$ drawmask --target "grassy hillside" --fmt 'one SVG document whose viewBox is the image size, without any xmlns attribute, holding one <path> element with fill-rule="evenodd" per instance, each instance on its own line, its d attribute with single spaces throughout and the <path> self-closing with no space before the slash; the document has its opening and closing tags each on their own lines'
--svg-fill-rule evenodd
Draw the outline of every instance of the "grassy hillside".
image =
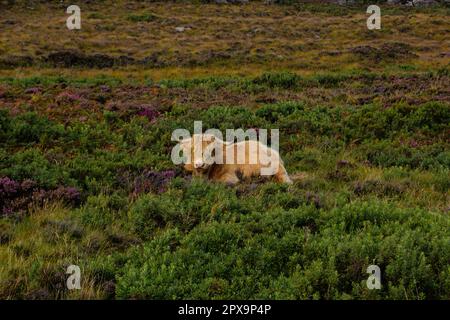
<svg viewBox="0 0 450 320">
<path fill-rule="evenodd" d="M 65 4 L 51 5 L 37 2 L 4 6 L 0 21 L 0 224 L 0 299 L 125 299 L 129 298 L 170 299 L 450 299 L 450 72 L 449 8 L 442 6 L 422 8 L 382 6 L 382 30 L 368 31 L 364 6 L 314 5 L 264 5 L 261 1 L 244 5 L 225 5 L 131 1 L 81 3 L 82 29 L 70 31 L 65 27 Z M 244 181 L 235 187 L 194 179 L 170 161 L 171 135 L 174 128 L 192 129 L 196 120 L 203 120 L 203 128 L 280 128 L 280 153 L 295 184 L 290 186 L 258 181 Z M 81 266 L 81 290 L 66 290 L 66 267 L 73 264 Z M 373 263 L 382 268 L 382 290 L 368 290 L 366 268 Z"/>
</svg>

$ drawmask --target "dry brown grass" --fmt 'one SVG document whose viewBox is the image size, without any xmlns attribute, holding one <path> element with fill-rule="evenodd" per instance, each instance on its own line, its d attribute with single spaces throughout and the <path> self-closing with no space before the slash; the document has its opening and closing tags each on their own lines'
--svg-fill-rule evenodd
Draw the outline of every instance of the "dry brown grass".
<svg viewBox="0 0 450 320">
<path fill-rule="evenodd" d="M 151 69 L 150 73 L 157 78 L 159 73 L 164 77 L 175 75 L 181 77 L 194 74 L 233 74 L 238 73 L 253 74 L 256 70 L 290 69 L 304 74 L 326 70 L 343 71 L 356 68 L 363 68 L 380 71 L 390 64 L 405 64 L 420 69 L 438 68 L 449 63 L 450 41 L 448 34 L 449 25 L 445 9 L 441 8 L 431 12 L 403 12 L 392 14 L 387 13 L 382 15 L 382 31 L 367 31 L 365 9 L 353 10 L 345 15 L 301 11 L 291 6 L 268 6 L 258 2 L 243 6 L 228 6 L 162 3 L 142 3 L 126 1 L 117 1 L 110 4 L 82 4 L 82 30 L 67 30 L 65 23 L 66 15 L 64 6 L 39 5 L 32 9 L 8 8 L 0 17 L 1 32 L 0 37 L 0 60 L 29 57 L 38 61 L 53 52 L 81 52 L 87 55 L 102 54 L 113 57 L 125 56 L 134 60 L 131 71 L 135 74 L 144 68 Z M 383 56 L 379 59 L 357 56 L 352 50 L 360 46 L 380 48 L 387 44 L 399 42 L 407 46 L 413 55 L 393 61 Z M 182 32 L 174 31 L 177 26 L 187 26 L 192 29 Z M 148 15 L 155 18 L 145 21 Z M 146 64 L 141 66 L 145 58 Z"/>
</svg>

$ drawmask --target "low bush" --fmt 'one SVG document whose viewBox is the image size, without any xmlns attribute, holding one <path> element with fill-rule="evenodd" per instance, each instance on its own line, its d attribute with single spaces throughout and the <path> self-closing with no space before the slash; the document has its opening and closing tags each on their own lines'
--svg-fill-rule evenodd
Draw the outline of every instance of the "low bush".
<svg viewBox="0 0 450 320">
<path fill-rule="evenodd" d="M 371 201 L 366 203 L 358 202 L 328 211 L 320 211 L 306 205 L 285 211 L 279 209 L 269 210 L 264 213 L 254 212 L 235 221 L 226 223 L 219 221 L 198 225 L 187 235 L 174 228 L 169 228 L 142 247 L 132 251 L 117 284 L 117 294 L 119 298 L 182 299 L 218 298 L 223 299 L 322 299 L 369 298 L 420 299 L 425 297 L 444 298 L 447 291 L 449 250 L 448 222 L 444 217 L 414 209 L 398 209 L 384 203 Z M 384 276 L 382 290 L 368 290 L 364 283 L 367 278 L 366 269 L 369 264 L 380 265 Z"/>
</svg>

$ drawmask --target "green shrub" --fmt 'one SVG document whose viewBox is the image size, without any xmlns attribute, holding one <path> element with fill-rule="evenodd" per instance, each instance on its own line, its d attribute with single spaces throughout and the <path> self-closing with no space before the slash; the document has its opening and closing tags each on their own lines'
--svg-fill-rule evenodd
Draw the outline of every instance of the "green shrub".
<svg viewBox="0 0 450 320">
<path fill-rule="evenodd" d="M 37 149 L 27 149 L 17 153 L 7 159 L 8 160 L 0 165 L 0 175 L 8 176 L 13 179 L 19 181 L 27 179 L 34 180 L 40 185 L 47 188 L 56 188 L 59 184 L 66 185 L 75 185 L 73 180 L 71 180 L 67 172 L 61 167 L 53 165 L 49 162 L 41 151 Z"/>
<path fill-rule="evenodd" d="M 381 202 L 358 202 L 329 211 L 319 211 L 311 207 L 301 207 L 291 210 L 268 210 L 263 214 L 255 212 L 234 222 L 213 222 L 198 225 L 187 234 L 180 233 L 178 229 L 169 228 L 139 249 L 133 250 L 116 286 L 118 298 L 187 299 L 216 298 L 240 299 L 267 298 L 301 299 L 394 298 L 410 298 L 419 299 L 424 297 L 445 298 L 447 284 L 449 251 L 448 218 L 415 209 L 399 209 Z M 383 275 L 383 288 L 375 292 L 368 290 L 363 283 L 367 279 L 366 268 L 371 264 L 380 265 Z"/>
<path fill-rule="evenodd" d="M 156 229 L 165 227 L 169 223 L 176 220 L 182 213 L 175 203 L 170 198 L 160 198 L 149 194 L 141 197 L 132 205 L 128 214 L 132 230 L 139 236 L 144 239 L 152 238 L 154 236 Z"/>
<path fill-rule="evenodd" d="M 0 135 L 2 138 L 2 142 L 5 142 L 16 145 L 41 143 L 42 145 L 53 144 L 58 139 L 64 136 L 65 132 L 64 127 L 61 125 L 53 122 L 44 117 L 40 116 L 36 113 L 32 112 L 23 113 L 15 117 L 10 117 L 6 111 L 7 110 L 0 110 Z"/>
<path fill-rule="evenodd" d="M 303 79 L 299 76 L 293 73 L 287 72 L 280 72 L 278 73 L 265 73 L 258 77 L 253 80 L 254 84 L 269 86 L 267 87 L 274 88 L 291 89 L 296 88 L 302 84 Z"/>
<path fill-rule="evenodd" d="M 80 218 L 83 223 L 88 226 L 104 229 L 111 225 L 120 218 L 124 216 L 121 212 L 125 212 L 127 208 L 127 199 L 116 193 L 109 196 L 101 194 L 97 196 L 89 196 L 82 208 L 79 209 Z"/>
<path fill-rule="evenodd" d="M 265 105 L 258 109 L 255 114 L 257 116 L 265 119 L 272 123 L 277 122 L 281 118 L 286 117 L 296 112 L 300 112 L 304 110 L 304 106 L 300 103 L 292 102 L 286 102 L 284 103 Z"/>
</svg>

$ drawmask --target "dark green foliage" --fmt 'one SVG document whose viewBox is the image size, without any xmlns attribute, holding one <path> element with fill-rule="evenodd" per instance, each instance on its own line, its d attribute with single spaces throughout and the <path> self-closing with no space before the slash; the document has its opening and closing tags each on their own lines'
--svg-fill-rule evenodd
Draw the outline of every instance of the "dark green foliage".
<svg viewBox="0 0 450 320">
<path fill-rule="evenodd" d="M 91 121 L 87 123 L 74 122 L 65 127 L 35 113 L 24 113 L 13 117 L 3 110 L 0 115 L 0 133 L 2 140 L 0 174 L 18 180 L 31 179 L 46 187 L 55 187 L 59 184 L 78 186 L 91 193 L 109 192 L 118 186 L 126 187 L 127 192 L 132 192 L 134 180 L 145 170 L 151 168 L 159 171 L 173 167 L 168 156 L 174 143 L 170 141 L 170 133 L 177 128 L 186 128 L 192 132 L 194 119 L 203 121 L 203 130 L 214 128 L 222 130 L 225 138 L 225 128 L 279 128 L 281 132 L 281 151 L 288 161 L 286 166 L 303 170 L 312 170 L 326 160 L 326 152 L 336 152 L 348 143 L 358 141 L 355 154 L 362 160 L 368 160 L 371 164 L 384 167 L 405 166 L 412 168 L 448 168 L 450 159 L 445 140 L 445 132 L 450 122 L 450 106 L 446 103 L 431 102 L 416 106 L 398 104 L 386 109 L 374 104 L 357 107 L 346 106 L 331 108 L 319 106 L 308 106 L 300 102 L 279 102 L 281 103 L 263 105 L 255 110 L 241 107 L 222 106 L 212 107 L 205 110 L 186 110 L 181 113 L 175 109 L 160 116 L 155 123 L 149 124 L 149 120 L 138 115 L 133 116 L 129 122 L 125 122 L 118 112 L 103 113 L 104 121 Z M 312 154 L 301 148 L 308 145 L 318 146 L 320 150 Z M 301 139 L 293 138 L 295 134 L 301 134 Z M 13 146 L 25 146 L 21 150 Z M 68 153 L 72 153 L 70 158 L 64 157 Z"/>
<path fill-rule="evenodd" d="M 259 77 L 254 79 L 253 82 L 260 85 L 265 85 L 271 88 L 275 88 L 292 89 L 300 85 L 302 80 L 299 76 L 293 73 L 285 72 L 281 73 L 264 73 Z"/>
<path fill-rule="evenodd" d="M 62 16 L 72 1 L 0 0 L 0 29 L 0 148 L 0 299 L 226 299 L 450 299 L 450 139 L 450 119 L 447 23 L 450 10 L 446 0 L 430 6 L 391 5 L 384 0 L 354 0 L 343 4 L 294 0 L 262 1 L 231 1 L 220 5 L 211 0 L 81 1 L 82 30 L 66 30 Z M 287 185 L 253 176 L 233 186 L 195 177 L 170 161 L 173 130 L 183 128 L 193 133 L 194 121 L 203 121 L 203 129 L 253 129 L 280 129 L 279 151 L 293 184 Z M 382 3 L 382 30 L 366 29 L 367 6 Z M 81 290 L 66 290 L 67 266 L 74 264 L 81 267 Z M 368 265 L 380 266 L 382 290 L 369 290 L 366 285 Z"/>
<path fill-rule="evenodd" d="M 367 159 L 371 163 L 375 165 L 384 167 L 397 166 L 406 166 L 412 168 L 423 168 L 427 169 L 432 168 L 448 167 L 450 163 L 450 155 L 448 149 L 446 149 L 444 145 L 438 144 L 417 148 L 413 148 L 403 145 L 394 146 L 386 141 L 377 143 L 373 143 L 364 147 Z"/>
<path fill-rule="evenodd" d="M 36 113 L 25 113 L 13 118 L 9 117 L 5 110 L 2 110 L 0 117 L 0 133 L 3 137 L 2 142 L 7 142 L 11 144 L 25 144 L 40 143 L 45 144 L 49 143 L 53 140 L 56 140 L 65 135 L 64 127 L 62 125 L 53 123 L 46 118 L 38 116 Z"/>
<path fill-rule="evenodd" d="M 450 106 L 446 103 L 430 102 L 419 106 L 414 106 L 403 104 L 399 104 L 384 110 L 378 106 L 374 105 L 366 105 L 350 113 L 345 122 L 345 128 L 349 139 L 360 138 L 377 138 L 379 139 L 391 137 L 400 133 L 411 133 L 415 132 L 432 133 L 437 133 L 448 127 L 450 120 Z"/>
<path fill-rule="evenodd" d="M 127 202 L 128 202 L 126 198 L 115 193 L 109 196 L 104 195 L 92 196 L 88 197 L 83 207 L 79 209 L 79 214 L 83 223 L 88 226 L 92 226 L 98 228 L 105 228 L 112 224 L 116 220 L 123 216 L 123 212 L 127 207 Z"/>
<path fill-rule="evenodd" d="M 13 96 L 26 85 L 38 86 L 27 91 L 31 94 L 54 94 L 49 87 L 64 85 L 64 90 L 57 92 L 72 106 L 59 115 L 57 110 L 36 111 L 37 106 L 23 105 L 15 115 L 0 109 L 0 174 L 3 216 L 0 225 L 0 244 L 5 246 L 14 241 L 13 217 L 28 218 L 29 209 L 58 201 L 71 209 L 70 217 L 43 222 L 39 227 L 47 244 L 55 245 L 61 237 L 79 244 L 80 262 L 96 287 L 108 298 L 267 299 L 447 299 L 450 291 L 449 221 L 445 201 L 450 186 L 448 134 L 450 119 L 448 102 L 439 100 L 416 104 L 403 101 L 385 105 L 380 103 L 323 105 L 301 100 L 271 100 L 250 107 L 225 103 L 199 108 L 188 103 L 173 103 L 164 106 L 136 103 L 111 103 L 116 89 L 121 95 L 133 88 L 146 99 L 149 90 L 198 92 L 215 95 L 223 89 L 233 95 L 264 95 L 266 91 L 297 93 L 312 88 L 336 89 L 355 79 L 369 85 L 381 77 L 370 75 L 317 75 L 309 78 L 282 72 L 264 74 L 255 78 L 215 77 L 160 81 L 160 87 L 122 87 L 110 78 L 94 80 L 52 79 L 7 80 L 6 95 Z M 203 121 L 203 129 L 218 128 L 225 134 L 225 129 L 280 129 L 280 153 L 294 182 L 291 186 L 251 179 L 233 187 L 190 177 L 170 160 L 172 130 L 179 128 L 193 129 L 194 121 Z M 0 295 L 36 298 L 58 297 L 61 264 L 48 268 L 41 261 L 34 263 L 30 272 L 35 290 L 27 291 L 18 285 L 13 291 L 1 290 Z M 371 291 L 366 288 L 366 268 L 371 264 L 380 265 L 383 289 Z M 31 257 L 33 246 L 13 242 L 10 249 L 20 257 Z"/>
<path fill-rule="evenodd" d="M 302 104 L 291 102 L 277 104 L 271 105 L 267 105 L 263 106 L 256 111 L 256 115 L 265 119 L 272 123 L 278 121 L 282 117 L 286 117 L 292 114 L 297 111 L 301 111 L 305 109 Z"/>
<path fill-rule="evenodd" d="M 0 166 L 0 174 L 4 176 L 8 176 L 13 179 L 21 181 L 27 179 L 33 180 L 45 187 L 55 187 L 59 184 L 72 184 L 73 180 L 71 180 L 63 168 L 51 164 L 45 157 L 40 150 L 31 148 L 17 153 L 7 158 Z"/>
<path fill-rule="evenodd" d="M 328 212 L 302 206 L 291 210 L 269 210 L 264 213 L 256 212 L 246 215 L 233 222 L 214 222 L 197 226 L 189 234 L 183 234 L 176 228 L 170 228 L 142 247 L 130 252 L 130 258 L 117 284 L 117 294 L 119 298 L 179 299 L 184 298 L 203 299 L 207 298 L 250 299 L 254 298 L 269 299 L 340 299 L 356 295 L 361 298 L 440 298 L 447 289 L 444 282 L 438 282 L 434 280 L 448 274 L 449 248 L 448 221 L 443 217 L 428 214 L 420 210 L 398 209 L 380 202 L 349 204 Z M 372 263 L 379 264 L 384 275 L 382 291 L 370 291 L 363 285 L 367 277 L 365 268 Z"/>
<path fill-rule="evenodd" d="M 129 216 L 132 229 L 136 234 L 142 238 L 147 239 L 151 237 L 157 228 L 164 228 L 168 222 L 175 220 L 181 216 L 179 209 L 169 198 L 165 197 L 161 198 L 151 195 L 147 195 L 137 200 L 130 209 Z"/>
</svg>

